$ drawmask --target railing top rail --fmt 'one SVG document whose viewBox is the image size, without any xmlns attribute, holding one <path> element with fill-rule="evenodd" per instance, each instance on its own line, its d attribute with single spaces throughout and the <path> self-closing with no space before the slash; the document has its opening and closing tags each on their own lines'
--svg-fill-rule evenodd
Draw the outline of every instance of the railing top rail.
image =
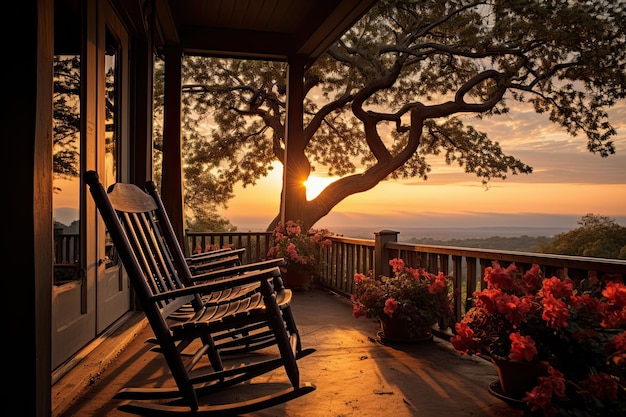
<svg viewBox="0 0 626 417">
<path fill-rule="evenodd" d="M 388 242 L 385 249 L 407 250 L 411 251 L 460 256 L 494 260 L 502 260 L 512 262 L 531 264 L 539 264 L 549 266 L 561 266 L 565 263 L 568 267 L 573 268 L 593 270 L 597 269 L 605 272 L 626 273 L 626 261 L 622 260 L 562 255 L 508 251 L 445 246 L 437 246 L 413 244 L 394 242 Z"/>
<path fill-rule="evenodd" d="M 187 231 L 186 234 L 188 236 L 229 236 L 252 235 L 271 235 L 273 232 L 263 231 L 254 232 L 248 231 L 218 232 L 202 231 L 204 232 L 192 231 Z"/>
<path fill-rule="evenodd" d="M 349 238 L 341 236 L 332 236 L 328 238 L 339 243 L 345 243 L 349 244 L 367 246 L 372 246 L 372 248 L 375 244 L 374 240 L 368 239 Z"/>
</svg>

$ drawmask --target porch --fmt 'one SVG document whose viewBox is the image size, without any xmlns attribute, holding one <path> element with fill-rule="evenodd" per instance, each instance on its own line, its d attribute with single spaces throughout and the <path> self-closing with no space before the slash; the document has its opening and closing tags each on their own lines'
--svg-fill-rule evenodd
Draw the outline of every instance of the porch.
<svg viewBox="0 0 626 417">
<path fill-rule="evenodd" d="M 314 392 L 286 403 L 249 416 L 327 417 L 348 416 L 376 417 L 387 414 L 396 417 L 411 416 L 484 417 L 508 415 L 512 417 L 521 416 L 521 411 L 510 407 L 487 391 L 489 384 L 497 378 L 495 368 L 489 361 L 474 357 L 462 356 L 445 340 L 435 337 L 433 341 L 414 344 L 385 345 L 378 338 L 379 325 L 368 318 L 352 318 L 350 301 L 328 290 L 317 288 L 310 291 L 299 291 L 294 293 L 293 307 L 302 337 L 304 347 L 317 349 L 315 353 L 299 361 L 301 380 L 314 383 L 318 388 Z M 148 383 L 161 384 L 164 380 L 165 367 L 159 354 L 150 351 L 145 341 L 152 333 L 143 320 L 131 321 L 132 325 L 112 338 L 119 342 L 131 338 L 127 346 L 109 363 L 104 356 L 116 351 L 104 343 L 88 357 L 96 358 L 92 364 L 81 364 L 73 373 L 91 369 L 82 379 L 86 386 L 78 395 L 73 405 L 63 412 L 56 407 L 70 391 L 79 385 L 77 378 L 69 374 L 54 386 L 52 395 L 54 415 L 62 417 L 78 416 L 111 417 L 131 415 L 116 409 L 121 401 L 112 398 L 121 387 Z M 278 371 L 258 379 L 280 384 L 284 375 Z M 248 384 L 233 390 L 232 394 L 244 396 L 253 388 Z M 221 393 L 217 402 L 226 398 Z"/>
<path fill-rule="evenodd" d="M 513 262 L 523 269 L 536 262 L 549 274 L 564 270 L 575 280 L 606 273 L 626 275 L 626 260 L 603 259 L 479 249 L 417 245 L 397 242 L 398 233 L 386 230 L 375 233 L 375 240 L 332 237 L 332 244 L 323 255 L 324 262 L 317 283 L 311 291 L 299 291 L 294 293 L 293 308 L 305 348 L 315 348 L 317 353 L 299 360 L 302 381 L 315 383 L 317 390 L 296 400 L 250 415 L 259 416 L 366 416 L 392 415 L 397 416 L 501 416 L 520 417 L 523 413 L 489 393 L 489 384 L 497 379 L 495 367 L 486 359 L 464 356 L 455 351 L 447 340 L 451 329 L 436 332 L 434 341 L 417 344 L 385 345 L 378 337 L 379 325 L 372 320 L 352 317 L 348 295 L 353 291 L 353 273 L 374 270 L 376 275 L 388 273 L 388 260 L 395 257 L 403 258 L 411 267 L 421 266 L 432 272 L 442 271 L 453 280 L 455 288 L 454 304 L 456 320 L 460 320 L 472 291 L 481 288 L 484 268 L 494 260 L 506 264 Z M 64 417 L 89 415 L 102 417 L 130 415 L 116 409 L 121 401 L 112 398 L 121 387 L 167 382 L 163 360 L 144 343 L 152 334 L 142 314 L 134 312 L 122 326 L 99 339 L 101 343 L 52 386 L 52 416 Z M 208 233 L 187 233 L 189 249 L 221 247 L 227 245 L 246 249 L 244 262 L 255 262 L 267 253 L 271 233 Z M 282 373 L 278 371 L 258 379 L 281 384 Z M 231 391 L 233 395 L 245 395 L 255 389 L 248 384 Z M 221 393 L 218 401 L 227 400 L 227 396 Z"/>
</svg>

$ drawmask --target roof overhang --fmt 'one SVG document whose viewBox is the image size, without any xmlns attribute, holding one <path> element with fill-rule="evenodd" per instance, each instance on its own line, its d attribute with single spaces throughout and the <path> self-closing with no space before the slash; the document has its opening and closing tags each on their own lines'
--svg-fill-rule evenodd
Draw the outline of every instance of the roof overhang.
<svg viewBox="0 0 626 417">
<path fill-rule="evenodd" d="M 311 61 L 317 59 L 375 4 L 377 0 L 155 0 L 155 13 L 158 31 L 155 43 L 158 48 L 173 46 L 181 48 L 184 54 L 192 55 L 221 56 L 254 59 L 287 60 L 291 57 L 299 56 Z"/>
</svg>

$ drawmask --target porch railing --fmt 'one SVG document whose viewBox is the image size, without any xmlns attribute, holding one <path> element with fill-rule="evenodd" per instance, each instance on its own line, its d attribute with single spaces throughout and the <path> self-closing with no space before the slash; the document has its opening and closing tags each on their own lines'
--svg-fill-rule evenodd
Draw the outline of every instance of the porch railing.
<svg viewBox="0 0 626 417">
<path fill-rule="evenodd" d="M 595 276 L 600 278 L 606 274 L 619 274 L 626 278 L 626 261 L 621 260 L 481 249 L 411 244 L 397 242 L 398 231 L 384 230 L 374 234 L 374 240 L 348 238 L 335 236 L 331 238 L 332 245 L 324 250 L 318 275 L 318 284 L 348 298 L 354 289 L 354 274 L 373 271 L 374 276 L 388 275 L 392 272 L 387 261 L 394 258 L 402 258 L 406 265 L 416 268 L 421 267 L 432 273 L 442 272 L 454 281 L 454 303 L 456 320 L 460 320 L 466 309 L 474 291 L 483 288 L 485 284 L 482 278 L 486 267 L 490 266 L 492 261 L 498 261 L 504 266 L 514 262 L 520 270 L 526 270 L 533 264 L 539 264 L 546 275 L 559 275 L 565 272 L 571 279 L 578 280 Z M 246 248 L 246 257 L 243 262 L 254 262 L 265 258 L 271 244 L 271 232 L 230 232 L 226 233 L 212 232 L 187 232 L 189 248 L 206 248 L 208 244 L 218 248 L 228 245 L 238 248 Z"/>
<path fill-rule="evenodd" d="M 185 250 L 187 255 L 199 252 L 205 252 L 226 247 L 241 248 L 245 248 L 245 252 L 242 259 L 244 263 L 256 262 L 265 259 L 269 250 L 273 243 L 271 240 L 272 232 L 194 232 L 186 231 L 186 245 Z"/>
</svg>

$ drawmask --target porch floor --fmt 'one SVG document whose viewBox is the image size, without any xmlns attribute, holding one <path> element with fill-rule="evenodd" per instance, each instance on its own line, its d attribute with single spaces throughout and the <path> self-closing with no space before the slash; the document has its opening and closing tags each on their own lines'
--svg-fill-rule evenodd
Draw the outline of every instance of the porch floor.
<svg viewBox="0 0 626 417">
<path fill-rule="evenodd" d="M 302 381 L 316 384 L 317 390 L 292 401 L 244 416 L 251 417 L 274 417 L 278 416 L 301 417 L 378 417 L 382 415 L 397 417 L 413 416 L 436 417 L 521 417 L 523 412 L 511 407 L 488 392 L 488 385 L 498 377 L 492 363 L 479 358 L 459 355 L 449 343 L 436 338 L 429 343 L 386 345 L 377 338 L 378 325 L 370 319 L 352 317 L 350 302 L 325 290 L 316 289 L 304 292 L 295 292 L 292 306 L 300 331 L 304 348 L 316 348 L 316 352 L 298 361 Z M 166 371 L 161 356 L 149 350 L 145 340 L 151 336 L 151 329 L 146 325 L 137 332 L 137 336 L 105 367 L 92 378 L 92 382 L 59 416 L 123 417 L 132 415 L 116 409 L 123 400 L 113 399 L 114 394 L 123 386 L 136 386 L 163 380 Z M 231 390 L 233 395 L 245 396 L 246 391 L 255 390 L 254 383 L 259 382 L 283 383 L 286 379 L 281 369 Z M 71 373 L 62 379 L 72 378 Z"/>
</svg>

